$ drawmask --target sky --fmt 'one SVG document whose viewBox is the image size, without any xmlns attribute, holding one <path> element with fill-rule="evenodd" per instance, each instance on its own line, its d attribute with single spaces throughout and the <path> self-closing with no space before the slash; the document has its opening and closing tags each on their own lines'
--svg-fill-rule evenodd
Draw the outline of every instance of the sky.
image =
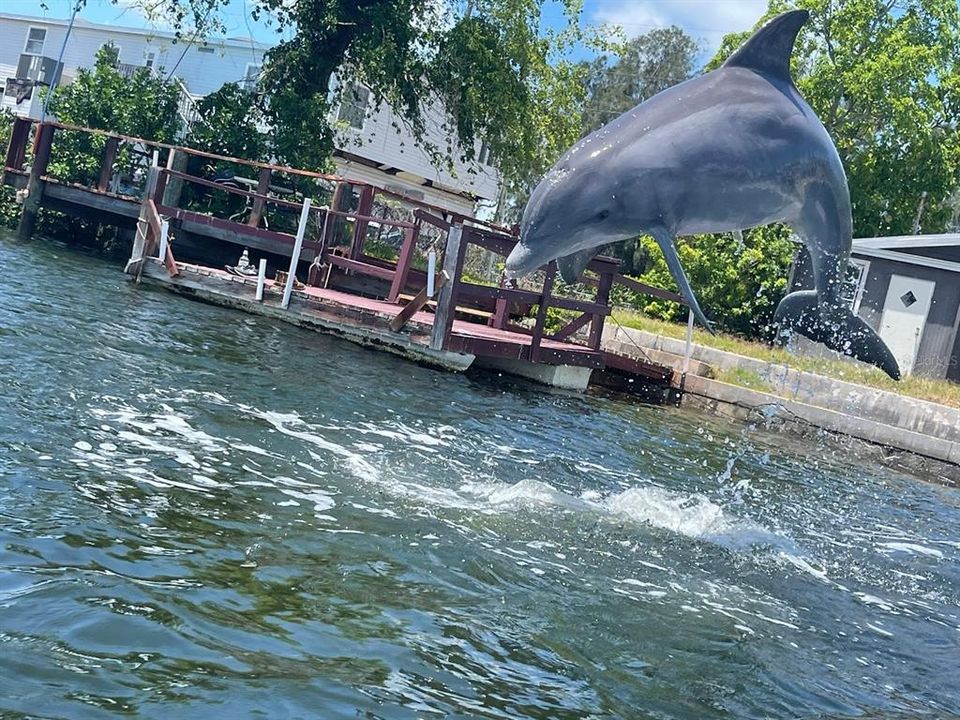
<svg viewBox="0 0 960 720">
<path fill-rule="evenodd" d="M 676 24 L 702 43 L 704 61 L 710 58 L 719 45 L 724 34 L 750 29 L 767 7 L 767 0 L 584 0 L 584 20 L 591 24 L 609 23 L 621 26 L 629 37 L 660 27 Z M 88 0 L 78 16 L 91 22 L 136 27 L 152 27 L 135 5 L 133 0 L 120 0 L 116 4 L 106 0 Z M 250 37 L 263 42 L 272 42 L 278 38 L 275 31 L 261 24 L 254 23 L 250 17 L 246 0 L 233 0 L 222 15 L 229 37 Z M 47 9 L 43 9 L 44 0 L 2 0 L 1 4 L 4 12 L 62 18 L 69 17 L 73 0 L 46 0 Z M 560 11 L 555 6 L 547 9 L 547 19 L 560 20 Z"/>
</svg>

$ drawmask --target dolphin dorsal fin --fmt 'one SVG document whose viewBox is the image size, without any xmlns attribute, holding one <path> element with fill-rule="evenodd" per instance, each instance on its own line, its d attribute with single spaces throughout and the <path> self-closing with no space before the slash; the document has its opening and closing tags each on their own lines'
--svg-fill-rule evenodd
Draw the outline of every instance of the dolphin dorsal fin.
<svg viewBox="0 0 960 720">
<path fill-rule="evenodd" d="M 743 46 L 731 55 L 723 65 L 747 68 L 783 79 L 790 80 L 790 59 L 797 34 L 811 14 L 806 10 L 796 10 L 781 14 L 769 21 L 752 35 Z"/>
</svg>

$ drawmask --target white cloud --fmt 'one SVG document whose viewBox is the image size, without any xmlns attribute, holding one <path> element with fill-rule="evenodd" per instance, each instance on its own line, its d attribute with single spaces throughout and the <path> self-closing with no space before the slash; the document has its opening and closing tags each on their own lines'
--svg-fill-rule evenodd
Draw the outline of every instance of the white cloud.
<svg viewBox="0 0 960 720">
<path fill-rule="evenodd" d="M 767 8 L 767 0 L 598 0 L 589 16 L 593 23 L 604 23 L 621 26 L 629 38 L 659 27 L 678 25 L 693 37 L 700 40 L 708 57 L 718 48 L 723 36 L 728 33 L 751 29 Z"/>
</svg>

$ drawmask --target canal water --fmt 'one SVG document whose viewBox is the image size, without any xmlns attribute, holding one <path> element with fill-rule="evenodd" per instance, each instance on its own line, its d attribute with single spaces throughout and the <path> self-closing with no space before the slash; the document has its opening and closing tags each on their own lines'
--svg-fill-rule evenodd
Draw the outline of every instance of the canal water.
<svg viewBox="0 0 960 720">
<path fill-rule="evenodd" d="M 946 717 L 960 710 L 960 492 L 893 471 L 830 444 L 802 441 L 760 428 L 715 422 L 687 411 L 556 393 L 489 375 L 464 377 L 436 372 L 323 336 L 132 286 L 115 265 L 50 244 L 17 245 L 7 235 L 0 247 L 0 717 L 103 718 L 124 714 L 147 718 L 747 718 Z"/>
</svg>

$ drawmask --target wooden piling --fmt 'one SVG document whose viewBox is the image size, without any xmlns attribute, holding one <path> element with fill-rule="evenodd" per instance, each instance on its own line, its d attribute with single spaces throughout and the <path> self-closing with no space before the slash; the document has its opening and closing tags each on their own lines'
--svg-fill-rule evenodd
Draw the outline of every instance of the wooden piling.
<svg viewBox="0 0 960 720">
<path fill-rule="evenodd" d="M 147 236 L 150 231 L 149 216 L 149 202 L 153 199 L 156 189 L 160 171 L 158 167 L 152 165 L 148 170 L 142 203 L 137 223 L 136 232 L 130 258 L 125 268 L 126 273 L 140 277 L 145 253 L 147 246 Z"/>
<path fill-rule="evenodd" d="M 444 350 L 453 323 L 455 312 L 456 292 L 460 277 L 466 244 L 463 240 L 463 225 L 456 225 L 449 229 L 443 263 L 443 271 L 449 279 L 440 290 L 438 297 L 430 347 L 434 350 Z"/>
<path fill-rule="evenodd" d="M 162 205 L 169 207 L 179 207 L 180 198 L 184 184 L 184 180 L 176 175 L 171 174 L 167 179 L 163 190 L 162 201 Z M 168 153 L 166 169 L 181 173 L 185 172 L 187 168 L 189 157 L 184 151 L 171 148 Z"/>
<path fill-rule="evenodd" d="M 97 186 L 97 189 L 102 192 L 107 191 L 113 174 L 113 167 L 116 161 L 119 149 L 120 139 L 115 136 L 110 136 L 106 140 Z"/>
<path fill-rule="evenodd" d="M 257 197 L 254 199 L 249 219 L 247 224 L 252 227 L 258 227 L 265 207 L 265 197 L 269 190 L 272 171 L 270 167 L 263 167 L 260 171 L 256 193 Z"/>
<path fill-rule="evenodd" d="M 34 155 L 29 177 L 26 196 L 23 205 L 17 233 L 20 240 L 27 240 L 32 236 L 34 231 L 43 193 L 43 177 L 46 173 L 55 129 L 50 124 L 38 123 L 36 131 L 36 136 L 34 144 Z"/>
</svg>

